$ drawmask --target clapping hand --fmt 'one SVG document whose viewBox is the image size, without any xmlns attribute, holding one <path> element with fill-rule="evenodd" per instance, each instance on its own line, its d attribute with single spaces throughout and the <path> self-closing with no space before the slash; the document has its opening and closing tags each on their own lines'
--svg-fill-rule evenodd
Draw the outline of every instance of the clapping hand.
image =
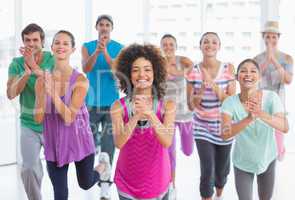
<svg viewBox="0 0 295 200">
<path fill-rule="evenodd" d="M 203 84 L 204 84 L 206 88 L 211 88 L 213 84 L 213 80 L 207 69 L 206 69 L 202 67 L 201 69 L 203 78 Z"/>
<path fill-rule="evenodd" d="M 251 97 L 247 100 L 246 105 L 247 110 L 252 118 L 256 118 L 260 116 L 262 112 L 262 104 L 261 99 L 261 95 L 260 92 L 257 96 Z"/>
<path fill-rule="evenodd" d="M 55 84 L 55 83 L 53 79 L 52 74 L 50 72 L 46 71 L 45 74 L 45 89 L 46 93 L 51 97 L 54 97 L 56 92 L 59 91 L 57 89 L 58 84 Z"/>
<path fill-rule="evenodd" d="M 135 95 L 133 99 L 133 105 L 134 113 L 138 115 L 139 115 L 140 119 L 144 119 L 148 118 L 151 113 L 153 112 L 152 107 L 152 102 L 149 97 L 148 97 L 144 95 Z"/>
<path fill-rule="evenodd" d="M 267 63 L 272 64 L 274 64 L 276 61 L 275 53 L 275 49 L 271 43 L 269 42 L 267 42 L 266 47 L 267 59 L 266 57 Z"/>
<path fill-rule="evenodd" d="M 99 35 L 99 39 L 97 43 L 97 45 L 96 52 L 101 53 L 99 52 L 103 52 L 107 49 L 106 48 L 108 37 L 105 33 L 103 33 Z"/>
<path fill-rule="evenodd" d="M 35 69 L 37 64 L 34 57 L 34 52 L 32 48 L 26 47 L 21 47 L 19 50 L 20 53 L 22 53 L 20 54 L 24 56 L 25 63 L 27 66 L 25 67 L 29 67 L 31 70 Z"/>
</svg>

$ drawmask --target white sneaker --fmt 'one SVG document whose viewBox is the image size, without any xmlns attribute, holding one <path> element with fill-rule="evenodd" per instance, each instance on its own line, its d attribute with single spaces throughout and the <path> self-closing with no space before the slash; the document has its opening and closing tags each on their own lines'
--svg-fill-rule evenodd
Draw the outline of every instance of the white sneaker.
<svg viewBox="0 0 295 200">
<path fill-rule="evenodd" d="M 172 183 L 169 187 L 168 192 L 168 200 L 176 200 L 177 198 L 176 189 L 177 188 L 173 187 Z"/>
<path fill-rule="evenodd" d="M 215 195 L 213 200 L 223 200 L 223 196 L 219 196 L 219 197 Z"/>
<path fill-rule="evenodd" d="M 100 177 L 101 181 L 109 181 L 111 177 L 111 167 L 109 155 L 105 152 L 101 152 L 99 156 L 99 167 L 100 165 L 102 169 L 100 173 Z"/>
<path fill-rule="evenodd" d="M 101 194 L 100 195 L 100 199 L 103 200 L 110 200 L 111 195 L 111 191 L 110 190 L 112 182 L 110 181 L 111 177 L 111 167 L 109 155 L 105 152 L 101 152 L 99 155 L 99 159 L 98 157 L 99 162 L 98 166 L 95 167 L 96 171 L 98 171 L 100 175 L 100 181 L 98 184 L 100 187 Z"/>
<path fill-rule="evenodd" d="M 102 182 L 100 185 L 101 188 L 100 197 L 101 200 L 103 199 L 104 200 L 110 200 L 111 196 L 111 187 L 110 183 L 106 182 Z"/>
</svg>

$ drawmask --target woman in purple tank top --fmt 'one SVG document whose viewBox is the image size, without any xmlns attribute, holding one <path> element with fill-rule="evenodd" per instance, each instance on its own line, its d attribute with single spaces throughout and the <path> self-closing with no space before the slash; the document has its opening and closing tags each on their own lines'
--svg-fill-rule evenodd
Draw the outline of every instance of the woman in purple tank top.
<svg viewBox="0 0 295 200">
<path fill-rule="evenodd" d="M 165 91 L 165 81 L 166 77 L 165 60 L 161 55 L 160 50 L 152 45 L 142 45 L 134 44 L 121 51 L 115 63 L 115 67 L 120 84 L 120 88 L 127 96 L 115 102 L 112 107 L 111 112 L 115 146 L 120 149 L 114 178 L 119 194 L 120 200 L 132 199 L 159 200 L 167 199 L 167 192 L 171 179 L 168 149 L 172 142 L 174 133 L 175 107 L 175 103 L 170 100 L 164 102 L 163 99 Z"/>
<path fill-rule="evenodd" d="M 53 186 L 55 200 L 64 200 L 68 199 L 68 193 L 67 176 L 68 166 L 70 162 L 75 162 L 78 183 L 81 188 L 87 190 L 105 176 L 107 166 L 99 165 L 93 170 L 95 151 L 92 134 L 89 123 L 89 117 L 87 109 L 84 103 L 84 99 L 88 88 L 88 82 L 85 77 L 70 66 L 70 56 L 74 51 L 75 40 L 73 36 L 70 32 L 61 30 L 54 37 L 52 45 L 52 51 L 55 57 L 55 66 L 52 72 L 46 72 L 45 76 L 38 78 L 35 86 L 36 96 L 36 101 L 34 114 L 35 120 L 39 123 L 43 122 L 44 132 L 43 131 L 44 141 L 45 157 L 47 164 L 48 173 Z"/>
</svg>

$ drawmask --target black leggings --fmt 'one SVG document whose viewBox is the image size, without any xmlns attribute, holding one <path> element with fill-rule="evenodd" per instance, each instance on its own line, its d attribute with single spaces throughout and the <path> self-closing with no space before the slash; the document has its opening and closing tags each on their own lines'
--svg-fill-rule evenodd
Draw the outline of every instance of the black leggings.
<svg viewBox="0 0 295 200">
<path fill-rule="evenodd" d="M 57 167 L 56 162 L 47 161 L 47 168 L 49 176 L 53 186 L 54 192 L 54 199 L 57 200 L 67 200 L 68 198 L 68 186 L 67 177 L 68 167 L 69 165 L 67 164 L 61 167 Z M 94 159 L 95 155 L 91 154 L 80 161 L 76 162 L 75 161 L 76 173 L 79 185 L 82 189 L 86 190 L 90 188 L 97 182 L 100 180 L 100 176 L 98 172 L 94 170 L 93 169 Z"/>
<path fill-rule="evenodd" d="M 212 197 L 214 191 L 214 187 L 221 189 L 226 185 L 227 177 L 230 171 L 230 158 L 231 144 L 227 145 L 218 145 L 211 143 L 207 141 L 198 139 L 199 140 L 195 140 L 200 160 L 201 175 L 200 182 L 200 193 L 203 198 L 207 198 Z"/>
</svg>

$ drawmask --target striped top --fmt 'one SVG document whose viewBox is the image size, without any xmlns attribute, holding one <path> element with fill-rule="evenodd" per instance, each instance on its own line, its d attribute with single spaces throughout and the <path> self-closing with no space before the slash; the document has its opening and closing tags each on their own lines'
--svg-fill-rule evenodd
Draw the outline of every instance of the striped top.
<svg viewBox="0 0 295 200">
<path fill-rule="evenodd" d="M 227 145 L 232 143 L 232 139 L 224 141 L 220 136 L 221 132 L 221 114 L 220 110 L 222 103 L 218 98 L 214 91 L 210 88 L 205 88 L 205 89 L 200 105 L 201 108 L 195 108 L 194 111 L 193 121 L 194 135 L 195 139 L 205 140 L 212 143 L 219 145 Z M 234 78 L 228 64 L 221 63 L 219 70 L 216 77 L 214 81 L 221 89 L 226 90 L 230 82 L 234 80 Z M 203 79 L 201 71 L 199 65 L 196 65 L 189 75 L 188 73 L 187 79 L 189 83 L 193 84 L 195 91 L 200 90 L 203 83 Z"/>
</svg>

